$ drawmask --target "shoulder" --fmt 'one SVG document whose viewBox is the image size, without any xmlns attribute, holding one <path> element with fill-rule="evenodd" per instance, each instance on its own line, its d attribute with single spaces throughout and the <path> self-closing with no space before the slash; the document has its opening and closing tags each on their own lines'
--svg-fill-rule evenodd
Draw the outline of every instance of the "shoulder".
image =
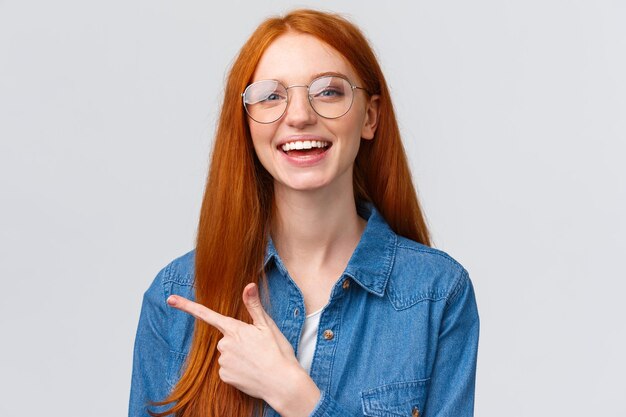
<svg viewBox="0 0 626 417">
<path fill-rule="evenodd" d="M 165 301 L 169 295 L 176 294 L 184 296 L 188 298 L 193 295 L 194 275 L 195 250 L 192 250 L 174 259 L 163 267 L 157 274 L 150 286 L 146 292 L 145 297 L 152 299 L 152 301 L 165 305 Z"/>
<path fill-rule="evenodd" d="M 427 300 L 436 301 L 451 301 L 464 285 L 469 285 L 469 276 L 465 268 L 451 256 L 442 250 L 430 247 L 397 235 L 395 246 L 395 257 L 388 285 L 388 296 L 396 308 L 406 308 L 418 302 Z"/>
<path fill-rule="evenodd" d="M 170 351 L 182 354 L 188 351 L 193 331 L 194 320 L 192 316 L 179 310 L 169 307 L 166 302 L 167 298 L 174 293 L 191 300 L 195 300 L 194 279 L 194 268 L 195 252 L 193 250 L 176 258 L 163 267 L 158 273 L 144 296 L 143 308 L 146 317 L 150 319 L 151 327 L 157 330 L 161 338 L 166 341 Z"/>
<path fill-rule="evenodd" d="M 195 250 L 191 250 L 185 254 L 174 259 L 161 270 L 158 275 L 161 279 L 161 284 L 174 283 L 180 285 L 193 285 L 194 279 Z"/>
</svg>

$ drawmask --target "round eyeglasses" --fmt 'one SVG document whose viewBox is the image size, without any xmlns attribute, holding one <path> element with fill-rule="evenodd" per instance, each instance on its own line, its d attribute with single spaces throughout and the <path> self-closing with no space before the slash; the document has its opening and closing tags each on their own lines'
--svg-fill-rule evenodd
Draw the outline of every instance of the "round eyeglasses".
<svg viewBox="0 0 626 417">
<path fill-rule="evenodd" d="M 293 85 L 286 87 L 277 80 L 262 80 L 248 85 L 242 94 L 244 107 L 250 118 L 259 123 L 266 124 L 273 123 L 282 117 L 286 111 L 289 101 L 288 90 L 295 87 L 305 87 L 308 91 L 308 101 L 315 112 L 323 118 L 332 119 L 338 118 L 346 114 L 350 109 L 353 102 L 355 89 L 367 90 L 352 84 L 347 78 L 335 75 L 315 78 L 309 85 Z"/>
</svg>

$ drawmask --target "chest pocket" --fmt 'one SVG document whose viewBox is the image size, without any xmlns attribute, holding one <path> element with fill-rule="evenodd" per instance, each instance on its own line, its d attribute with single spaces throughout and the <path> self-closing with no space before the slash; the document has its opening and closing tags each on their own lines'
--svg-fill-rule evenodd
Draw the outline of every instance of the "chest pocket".
<svg viewBox="0 0 626 417">
<path fill-rule="evenodd" d="M 427 393 L 427 389 L 429 380 L 419 380 L 417 381 L 402 382 L 385 385 L 364 391 L 361 394 L 363 412 L 365 416 L 378 417 L 417 417 L 421 416 Z"/>
</svg>

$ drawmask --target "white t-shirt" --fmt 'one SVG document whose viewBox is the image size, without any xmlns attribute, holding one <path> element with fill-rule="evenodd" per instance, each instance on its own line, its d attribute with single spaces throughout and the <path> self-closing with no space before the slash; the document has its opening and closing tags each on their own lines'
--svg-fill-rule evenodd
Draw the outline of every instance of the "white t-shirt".
<svg viewBox="0 0 626 417">
<path fill-rule="evenodd" d="M 310 374 L 311 365 L 316 346 L 316 342 L 320 319 L 323 308 L 306 316 L 305 319 L 299 344 L 297 358 L 302 367 Z"/>
</svg>

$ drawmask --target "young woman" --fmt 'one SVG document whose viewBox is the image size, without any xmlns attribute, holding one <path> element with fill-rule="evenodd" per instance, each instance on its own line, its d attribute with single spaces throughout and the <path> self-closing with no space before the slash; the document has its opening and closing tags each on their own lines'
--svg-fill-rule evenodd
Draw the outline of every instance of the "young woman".
<svg viewBox="0 0 626 417">
<path fill-rule="evenodd" d="M 443 251 L 430 248 L 429 236 L 414 189 L 385 79 L 370 47 L 358 28 L 339 16 L 310 10 L 296 10 L 281 18 L 271 18 L 262 23 L 244 45 L 229 74 L 199 224 L 196 249 L 166 265 L 145 294 L 135 345 L 130 407 L 130 416 L 293 416 L 472 416 L 479 322 L 472 285 L 466 270 Z"/>
</svg>

